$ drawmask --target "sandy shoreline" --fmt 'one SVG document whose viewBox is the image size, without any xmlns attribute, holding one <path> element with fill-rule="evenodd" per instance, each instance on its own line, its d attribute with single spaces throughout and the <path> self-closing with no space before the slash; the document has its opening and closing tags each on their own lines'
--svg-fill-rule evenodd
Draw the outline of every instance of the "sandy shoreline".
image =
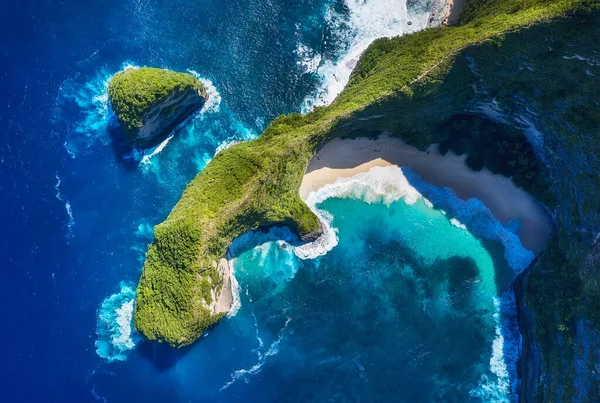
<svg viewBox="0 0 600 403">
<path fill-rule="evenodd" d="M 445 26 L 457 25 L 459 16 L 462 7 L 464 6 L 465 0 L 439 0 L 433 2 L 431 8 L 428 27 Z"/>
<path fill-rule="evenodd" d="M 521 219 L 521 227 L 518 235 L 525 247 L 537 254 L 543 250 L 549 239 L 552 226 L 551 220 L 543 208 L 532 197 L 512 183 L 509 179 L 486 170 L 478 172 L 471 171 L 464 162 L 465 156 L 460 157 L 450 153 L 444 156 L 440 155 L 435 147 L 431 147 L 426 153 L 387 135 L 383 135 L 375 140 L 363 138 L 354 140 L 335 139 L 328 143 L 315 155 L 306 172 L 299 191 L 301 197 L 305 200 L 309 193 L 335 181 L 340 177 L 350 177 L 362 172 L 368 172 L 372 167 L 394 165 L 407 167 L 420 175 L 422 179 L 438 187 L 449 187 L 461 198 L 465 200 L 475 197 L 483 202 L 501 223 L 505 224 L 516 218 Z"/>
<path fill-rule="evenodd" d="M 461 10 L 464 5 L 465 0 L 447 0 L 446 5 L 445 15 L 442 21 L 442 25 L 454 25 L 458 23 L 458 18 Z"/>
</svg>

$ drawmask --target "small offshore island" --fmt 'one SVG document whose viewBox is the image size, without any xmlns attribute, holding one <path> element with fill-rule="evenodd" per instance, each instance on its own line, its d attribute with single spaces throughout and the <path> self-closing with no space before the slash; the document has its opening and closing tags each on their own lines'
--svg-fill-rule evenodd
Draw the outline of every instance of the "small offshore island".
<svg viewBox="0 0 600 403">
<path fill-rule="evenodd" d="M 208 95 L 202 83 L 189 73 L 178 73 L 162 69 L 144 67 L 146 68 L 129 68 L 113 76 L 108 83 L 108 93 L 111 106 L 125 134 L 126 139 L 130 146 L 141 148 L 149 148 L 159 144 L 174 130 L 191 115 L 202 107 L 208 99 Z"/>
<path fill-rule="evenodd" d="M 226 252 L 234 240 L 248 231 L 286 225 L 304 242 L 316 241 L 324 230 L 319 218 L 303 200 L 310 191 L 378 165 L 414 165 L 414 170 L 436 185 L 452 187 L 461 198 L 479 197 L 503 224 L 518 218 L 522 224 L 519 235 L 523 244 L 540 256 L 516 282 L 523 347 L 521 364 L 521 396 L 527 401 L 560 401 L 562 396 L 598 393 L 589 382 L 590 372 L 586 372 L 600 357 L 578 353 L 589 344 L 587 333 L 600 330 L 600 295 L 596 285 L 600 270 L 599 245 L 600 213 L 596 207 L 600 192 L 600 116 L 598 103 L 600 67 L 596 44 L 600 34 L 599 2 L 587 0 L 504 0 L 488 2 L 466 1 L 455 26 L 430 28 L 410 35 L 375 41 L 362 56 L 345 89 L 330 106 L 318 108 L 306 115 L 280 116 L 254 141 L 237 144 L 219 153 L 189 185 L 166 220 L 155 227 L 153 243 L 149 247 L 137 291 L 134 316 L 134 327 L 149 340 L 166 342 L 175 347 L 189 345 L 227 314 L 232 305 L 231 274 Z M 155 145 L 207 100 L 203 86 L 185 75 L 147 68 L 115 75 L 109 86 L 110 100 L 131 145 L 145 147 Z M 363 138 L 363 151 L 340 137 Z M 320 171 L 333 168 L 350 170 L 346 173 Z M 167 83 L 163 86 L 146 86 L 150 82 Z M 345 152 L 350 162 L 342 160 Z"/>
</svg>

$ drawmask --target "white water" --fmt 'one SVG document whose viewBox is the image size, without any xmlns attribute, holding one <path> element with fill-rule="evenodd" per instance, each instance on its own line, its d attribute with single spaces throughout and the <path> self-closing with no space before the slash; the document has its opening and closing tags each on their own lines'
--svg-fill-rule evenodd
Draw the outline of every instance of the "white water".
<svg viewBox="0 0 600 403">
<path fill-rule="evenodd" d="M 99 356 L 109 361 L 122 361 L 126 360 L 128 353 L 134 349 L 139 339 L 139 336 L 133 327 L 133 313 L 135 297 L 135 292 L 133 285 L 122 282 L 118 293 L 112 295 L 105 299 L 98 311 L 96 351 Z"/>
<path fill-rule="evenodd" d="M 452 190 L 447 188 L 441 189 L 422 181 L 421 177 L 408 169 L 395 166 L 377 167 L 349 178 L 339 178 L 335 183 L 326 185 L 315 192 L 311 192 L 307 198 L 306 203 L 319 217 L 324 227 L 324 233 L 316 242 L 294 247 L 293 251 L 299 258 L 308 259 L 324 255 L 338 244 L 337 229 L 332 227 L 333 217 L 316 206 L 329 198 L 348 198 L 360 200 L 370 203 L 383 203 L 388 205 L 402 198 L 409 206 L 422 198 L 429 207 L 439 209 L 448 216 L 452 225 L 487 239 L 501 241 L 505 248 L 505 258 L 516 275 L 525 269 L 534 258 L 534 254 L 523 247 L 517 235 L 497 221 L 488 209 L 478 199 L 463 200 L 456 196 Z M 514 294 L 511 290 L 503 293 L 501 300 L 494 298 L 496 334 L 491 347 L 490 370 L 495 376 L 495 380 L 483 377 L 479 385 L 471 391 L 471 395 L 479 397 L 485 401 L 506 402 L 516 397 L 516 383 L 510 381 L 516 379 L 517 367 L 521 340 L 516 317 L 516 303 Z"/>
<path fill-rule="evenodd" d="M 234 317 L 238 312 L 241 307 L 240 287 L 235 275 L 235 270 L 233 262 L 229 262 L 230 272 L 231 289 L 232 293 L 233 301 L 230 310 L 227 315 L 228 318 Z"/>
<path fill-rule="evenodd" d="M 310 52 L 305 45 L 299 43 L 297 53 L 301 60 L 299 64 L 303 66 L 306 72 L 315 72 L 319 77 L 321 84 L 315 92 L 306 98 L 301 108 L 303 112 L 308 112 L 318 106 L 329 105 L 342 91 L 348 82 L 351 74 L 361 55 L 374 40 L 385 37 L 393 37 L 421 30 L 427 27 L 430 12 L 412 12 L 408 10 L 406 0 L 344 0 L 347 12 L 339 13 L 331 9 L 327 12 L 326 21 L 328 29 L 331 33 L 330 37 L 325 38 L 326 42 L 333 41 L 341 45 L 341 49 L 337 52 L 333 58 L 326 59 L 321 55 L 315 55 Z"/>
<path fill-rule="evenodd" d="M 216 113 L 220 111 L 221 96 L 211 80 L 206 79 L 202 77 L 195 70 L 189 70 L 187 71 L 203 83 L 208 95 L 208 99 L 199 112 L 191 116 L 175 128 L 168 137 L 155 148 L 145 151 L 140 163 L 141 166 L 151 164 L 153 158 L 164 150 L 175 134 L 179 130 L 186 126 L 190 120 L 193 120 L 199 116 L 209 113 Z"/>
<path fill-rule="evenodd" d="M 356 199 L 371 203 L 379 202 L 388 205 L 402 198 L 407 204 L 412 204 L 424 197 L 426 202 L 445 212 L 454 225 L 468 228 L 470 232 L 488 239 L 501 241 L 505 248 L 505 259 L 517 274 L 524 270 L 534 258 L 534 254 L 523 247 L 517 235 L 502 225 L 485 205 L 476 199 L 462 200 L 450 189 L 436 187 L 425 182 L 416 174 L 408 169 L 395 166 L 386 167 L 374 167 L 367 172 L 360 173 L 350 178 L 339 178 L 335 183 L 324 186 L 315 192 L 311 192 L 306 200 L 307 205 L 318 215 L 324 227 L 324 234 L 314 242 L 297 247 L 293 250 L 299 258 L 306 259 L 322 256 L 337 245 L 338 240 L 335 229 L 331 227 L 332 218 L 317 208 L 318 204 L 331 197 Z M 420 191 L 414 187 L 419 186 Z"/>
</svg>

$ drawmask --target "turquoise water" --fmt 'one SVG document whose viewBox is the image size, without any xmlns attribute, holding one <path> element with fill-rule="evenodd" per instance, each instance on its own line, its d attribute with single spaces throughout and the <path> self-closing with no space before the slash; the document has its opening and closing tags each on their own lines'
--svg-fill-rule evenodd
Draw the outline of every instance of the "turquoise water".
<svg viewBox="0 0 600 403">
<path fill-rule="evenodd" d="M 481 241 L 438 209 L 431 208 L 422 198 L 410 205 L 403 198 L 388 205 L 352 199 L 329 198 L 317 206 L 327 212 L 338 235 L 338 244 L 324 256 L 310 260 L 299 259 L 288 243 L 279 241 L 263 242 L 270 237 L 285 237 L 285 231 L 253 235 L 256 247 L 248 249 L 251 236 L 241 242 L 234 265 L 242 307 L 230 321 L 240 332 L 247 323 L 248 337 L 255 337 L 260 354 L 254 365 L 235 371 L 226 387 L 247 390 L 249 384 L 261 385 L 268 381 L 270 390 L 277 399 L 313 400 L 325 396 L 341 401 L 509 401 L 510 375 L 505 369 L 512 357 L 504 357 L 501 299 L 514 275 L 503 256 L 503 246 L 498 242 Z M 268 335 L 269 343 L 264 341 L 263 333 Z"/>
<path fill-rule="evenodd" d="M 413 32 L 426 26 L 432 1 L 360 0 L 204 0 L 200 2 L 158 0 L 23 2 L 8 0 L 0 4 L 3 91 L 0 112 L 0 184 L 5 235 L 0 245 L 3 268 L 0 288 L 5 365 L 0 366 L 4 401 L 84 402 L 339 401 L 429 401 L 507 400 L 516 384 L 515 361 L 520 345 L 509 282 L 533 257 L 520 246 L 516 235 L 498 223 L 479 201 L 460 202 L 449 190 L 432 187 L 408 171 L 405 179 L 383 185 L 374 197 L 364 182 L 346 195 L 323 194 L 312 205 L 332 214 L 331 231 L 321 244 L 296 246 L 289 231 L 279 229 L 267 234 L 249 234 L 235 244 L 240 308 L 188 347 L 176 351 L 162 344 L 145 342 L 132 328 L 131 315 L 135 302 L 135 289 L 154 227 L 166 218 L 187 184 L 224 146 L 257 137 L 276 116 L 330 103 L 343 88 L 360 53 L 376 38 Z M 198 75 L 211 91 L 211 104 L 186 122 L 169 142 L 145 153 L 127 147 L 106 99 L 108 77 L 131 65 L 163 67 Z M 418 200 L 407 204 L 393 192 L 405 189 L 408 180 L 437 210 Z M 460 228 L 461 223 L 480 239 Z M 377 176 L 366 181 L 379 184 Z"/>
</svg>

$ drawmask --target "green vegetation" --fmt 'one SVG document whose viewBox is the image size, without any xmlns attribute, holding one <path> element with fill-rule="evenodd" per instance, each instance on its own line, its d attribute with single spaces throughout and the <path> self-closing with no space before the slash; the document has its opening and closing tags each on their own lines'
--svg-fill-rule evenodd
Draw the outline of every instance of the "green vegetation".
<svg viewBox="0 0 600 403">
<path fill-rule="evenodd" d="M 118 117 L 121 124 L 126 133 L 138 130 L 144 126 L 146 114 L 155 106 L 159 104 L 173 93 L 181 93 L 190 89 L 202 94 L 207 94 L 201 82 L 190 74 L 186 73 L 179 73 L 168 70 L 144 67 L 138 69 L 130 68 L 118 73 L 110 79 L 108 87 L 109 99 L 113 110 Z M 168 114 L 164 109 L 161 113 Z"/>
<path fill-rule="evenodd" d="M 571 97 L 562 87 L 576 88 L 563 75 L 572 71 L 572 61 L 549 55 L 547 41 L 569 29 L 576 33 L 591 27 L 577 28 L 580 19 L 538 25 L 533 29 L 520 29 L 538 22 L 560 17 L 590 2 L 573 0 L 519 1 L 515 0 L 468 1 L 460 26 L 435 28 L 398 38 L 377 40 L 363 55 L 347 87 L 331 106 L 317 109 L 305 116 L 294 114 L 277 118 L 256 141 L 236 145 L 220 153 L 188 186 L 166 221 L 156 227 L 154 241 L 149 249 L 138 288 L 134 325 L 145 337 L 179 346 L 191 343 L 205 330 L 220 319 L 221 315 L 211 315 L 206 306 L 212 302 L 212 292 L 223 284 L 216 265 L 235 238 L 252 229 L 274 225 L 289 225 L 300 237 L 319 233 L 319 221 L 298 196 L 298 189 L 305 170 L 314 153 L 332 137 L 362 135 L 385 130 L 420 148 L 445 140 L 447 148 L 465 151 L 474 167 L 486 166 L 496 171 L 512 175 L 515 181 L 555 209 L 551 177 L 532 158 L 532 150 L 517 131 L 507 129 L 506 125 L 475 117 L 480 114 L 468 108 L 483 94 L 482 102 L 500 99 L 507 101 L 507 111 L 518 117 L 522 111 L 513 94 L 534 99 L 540 110 L 556 112 L 552 119 L 571 119 L 577 114 L 582 126 L 593 124 L 596 115 L 581 114 L 577 107 L 587 90 L 591 95 L 598 88 L 584 80 L 578 84 L 581 91 Z M 525 67 L 529 61 L 510 57 L 513 52 L 539 50 L 531 64 L 549 63 L 548 71 L 532 73 Z M 490 143 L 499 142 L 514 165 L 501 166 L 501 150 L 491 157 L 483 152 Z M 473 71 L 464 55 L 490 61 Z M 553 329 L 554 322 L 541 316 L 535 327 Z M 566 109 L 556 108 L 556 98 L 565 99 Z M 489 131 L 496 135 L 470 143 Z M 506 123 L 523 129 L 522 121 L 516 120 Z M 490 82 L 482 85 L 479 75 L 485 73 Z M 549 271 L 554 270 L 551 260 L 546 263 Z M 538 314 L 539 304 L 532 304 L 532 309 Z M 548 86 L 548 77 L 559 81 Z M 466 128 L 463 135 L 457 127 Z M 564 126 L 555 130 L 563 133 Z"/>
</svg>

